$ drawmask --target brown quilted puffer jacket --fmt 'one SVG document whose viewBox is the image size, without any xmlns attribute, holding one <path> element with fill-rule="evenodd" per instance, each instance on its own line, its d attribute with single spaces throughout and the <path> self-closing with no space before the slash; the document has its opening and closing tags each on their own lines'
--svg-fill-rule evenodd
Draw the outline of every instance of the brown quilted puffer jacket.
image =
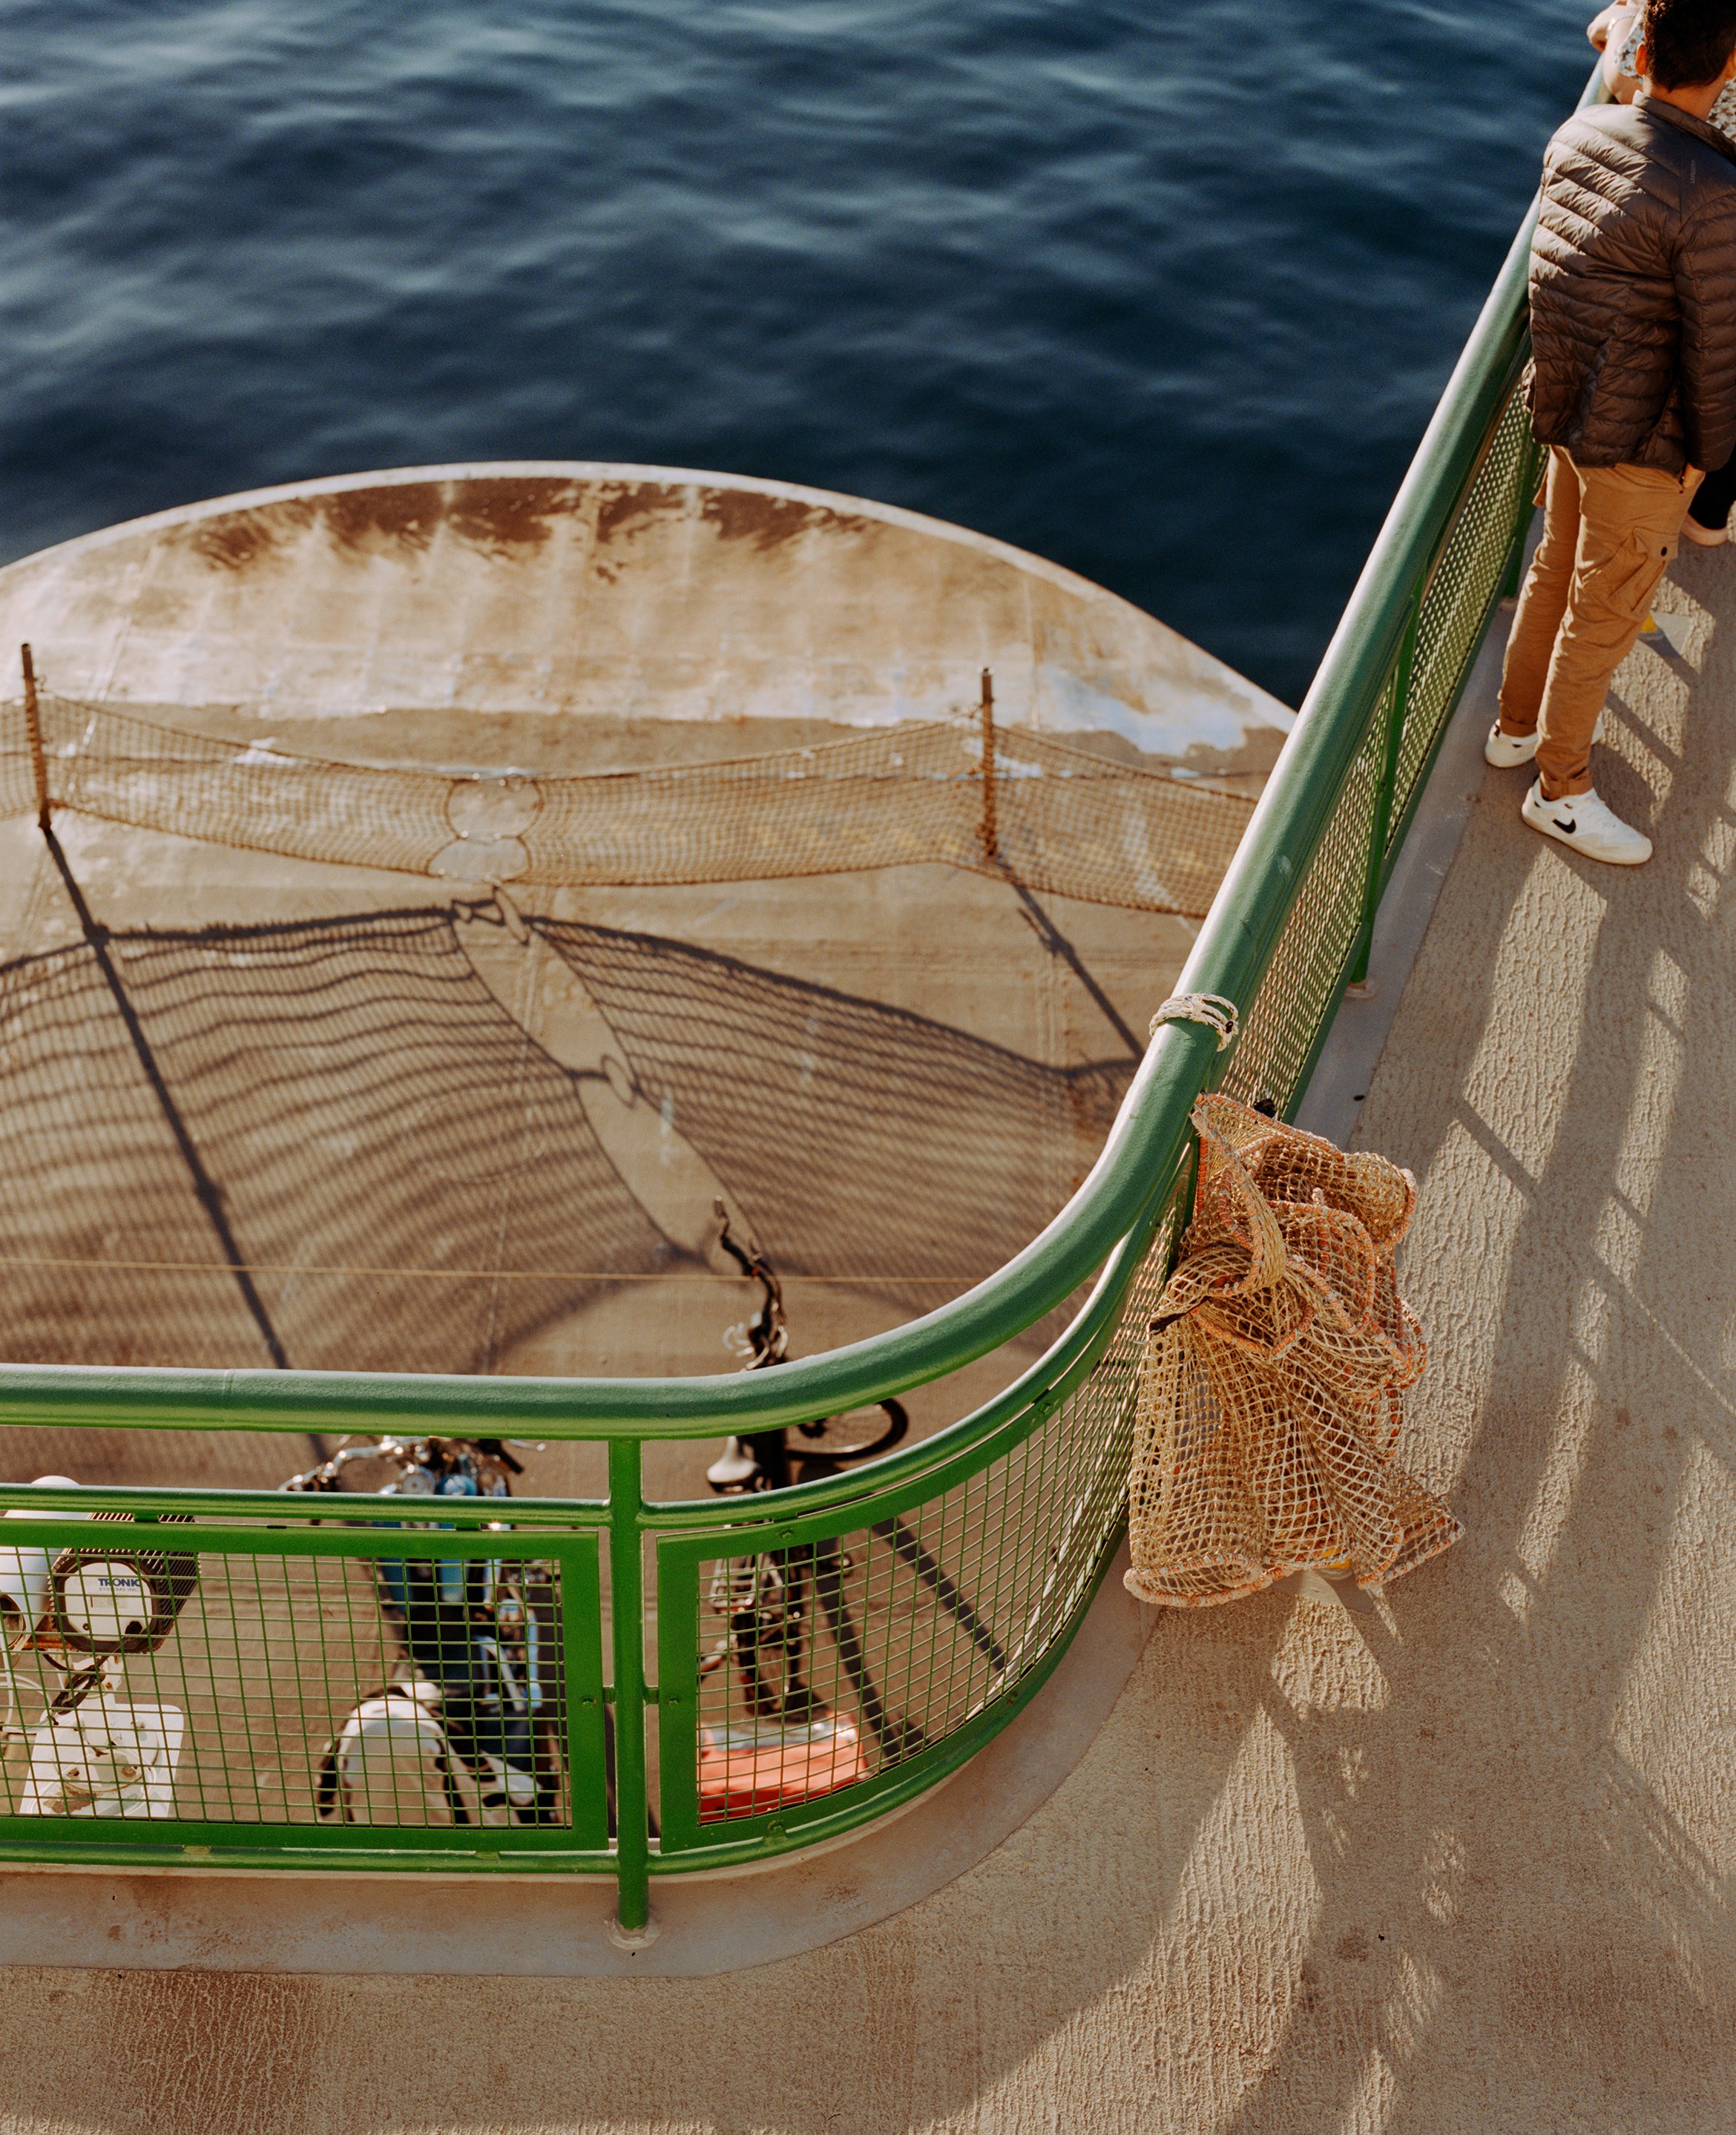
<svg viewBox="0 0 1736 2135">
<path fill-rule="evenodd" d="M 1556 132 L 1545 153 L 1541 214 L 1529 270 L 1534 358 L 1526 390 L 1537 440 L 1564 448 L 1578 464 L 1593 467 L 1633 462 L 1678 474 L 1686 464 L 1717 470 L 1736 448 L 1736 144 L 1714 126 L 1644 94 L 1630 106 L 1604 106 L 1576 114 Z"/>
</svg>

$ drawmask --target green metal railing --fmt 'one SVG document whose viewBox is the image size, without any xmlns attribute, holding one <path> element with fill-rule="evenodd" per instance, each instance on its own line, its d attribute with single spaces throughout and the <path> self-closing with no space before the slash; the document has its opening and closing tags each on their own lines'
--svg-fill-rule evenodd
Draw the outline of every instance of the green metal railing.
<svg viewBox="0 0 1736 2135">
<path fill-rule="evenodd" d="M 129 1818 L 50 1815 L 20 1746 L 0 1769 L 0 1857 L 34 1861 L 612 1874 L 623 1929 L 643 1929 L 657 1876 L 760 1858 L 835 1836 L 915 1795 L 961 1765 L 1033 1696 L 1065 1648 L 1118 1544 L 1141 1336 L 1170 1261 L 1191 1161 L 1190 1107 L 1208 1086 L 1293 1111 L 1347 981 L 1362 971 L 1381 894 L 1496 600 L 1510 585 L 1529 516 L 1537 459 L 1517 388 L 1525 357 L 1528 222 L 1517 238 L 1443 395 L 1179 984 L 1240 1005 L 1239 1036 L 1221 1058 L 1212 1031 L 1183 1022 L 1158 1030 L 1093 1170 L 1044 1233 L 988 1281 L 925 1317 L 870 1340 L 754 1375 L 619 1381 L 3 1366 L 0 1421 L 13 1425 L 454 1434 L 608 1441 L 606 1500 L 440 1500 L 435 1527 L 410 1501 L 186 1489 L 0 1488 L 0 1505 L 33 1515 L 0 1530 L 0 1549 L 173 1548 L 196 1567 L 196 1583 L 159 1648 L 125 1660 L 120 1697 L 182 1731 L 173 1786 Z M 393 1634 L 378 1566 L 460 1580 L 465 1565 L 539 1581 L 553 1644 L 542 1711 L 562 1774 L 535 1823 L 456 1822 L 449 1801 L 370 1798 L 361 1821 L 322 1814 L 320 1757 L 347 1714 L 390 1673 Z M 769 1430 L 865 1407 L 956 1372 L 1029 1328 L 1094 1278 L 1089 1298 L 1048 1353 L 992 1401 L 930 1438 L 860 1469 L 758 1497 L 653 1504 L 642 1493 L 644 1442 Z M 769 1577 L 806 1594 L 812 1692 L 849 1726 L 825 1741 L 793 1720 L 754 1736 L 768 1785 L 721 1784 L 754 1691 L 732 1653 L 713 1666 L 724 1610 Z M 20 1706 L 53 1686 L 28 1652 L 13 1658 Z"/>
</svg>

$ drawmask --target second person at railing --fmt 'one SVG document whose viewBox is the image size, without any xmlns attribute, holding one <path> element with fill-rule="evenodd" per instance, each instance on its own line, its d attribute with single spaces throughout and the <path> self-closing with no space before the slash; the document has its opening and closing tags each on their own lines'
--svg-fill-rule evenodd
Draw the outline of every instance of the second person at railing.
<svg viewBox="0 0 1736 2135">
<path fill-rule="evenodd" d="M 1485 748 L 1491 764 L 1535 767 L 1520 812 L 1529 825 L 1591 858 L 1626 865 L 1650 859 L 1651 840 L 1618 818 L 1597 795 L 1592 770 L 1593 732 L 1611 679 L 1634 643 L 1706 467 L 1722 467 L 1736 449 L 1736 146 L 1708 117 L 1736 71 L 1736 0 L 1648 0 L 1637 58 L 1643 87 L 1635 102 L 1578 112 L 1555 133 L 1544 157 L 1541 211 L 1530 268 L 1533 360 L 1526 389 L 1535 438 L 1549 449 L 1544 533 L 1519 603 L 1503 674 L 1500 716 Z"/>
<path fill-rule="evenodd" d="M 1631 103 L 1641 90 L 1637 57 L 1643 40 L 1644 18 L 1641 0 L 1612 0 L 1588 26 L 1588 36 L 1595 48 L 1604 55 L 1603 75 L 1612 98 L 1618 103 Z M 1702 546 L 1724 545 L 1729 539 L 1729 524 L 1736 501 L 1736 453 L 1721 467 L 1710 467 L 1691 501 L 1680 530 L 1690 541 Z M 1710 124 L 1736 141 L 1736 80 L 1726 85 L 1707 116 Z"/>
</svg>

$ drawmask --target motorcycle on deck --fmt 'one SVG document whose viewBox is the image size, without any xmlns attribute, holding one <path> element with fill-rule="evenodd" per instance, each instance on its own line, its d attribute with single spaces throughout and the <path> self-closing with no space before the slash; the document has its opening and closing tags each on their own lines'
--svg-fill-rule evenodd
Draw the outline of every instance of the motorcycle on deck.
<svg viewBox="0 0 1736 2135">
<path fill-rule="evenodd" d="M 381 1613 L 400 1649 L 392 1678 L 355 1706 L 326 1747 L 317 1769 L 316 1805 L 322 1821 L 467 1826 L 539 1825 L 556 1820 L 565 1767 L 558 1595 L 549 1565 L 521 1560 L 380 1558 L 371 1566 Z M 384 1464 L 392 1473 L 379 1494 L 429 1503 L 457 1498 L 507 1498 L 521 1465 L 499 1439 L 386 1438 L 347 1449 L 281 1486 L 285 1491 L 345 1493 L 347 1472 L 361 1463 Z M 406 1506 L 406 1523 L 424 1524 Z"/>
<path fill-rule="evenodd" d="M 101 1818 L 172 1817 L 175 1772 L 185 1737 L 185 1715 L 173 1705 L 138 1702 L 129 1697 L 124 1673 L 128 1659 L 156 1653 L 199 1584 L 197 1559 L 191 1553 L 138 1547 L 139 1531 L 124 1513 L 39 1514 L 19 1507 L 4 1517 L 23 1524 L 38 1518 L 87 1518 L 93 1526 L 126 1523 L 127 1534 L 94 1538 L 91 1546 L 32 1547 L 25 1525 L 7 1528 L 0 1551 L 0 1673 L 3 1673 L 8 1707 L 0 1736 L 0 1806 L 13 1813 Z M 43 1485 L 76 1488 L 69 1477 L 38 1478 Z M 155 1525 L 186 1524 L 187 1515 L 163 1514 Z"/>
</svg>

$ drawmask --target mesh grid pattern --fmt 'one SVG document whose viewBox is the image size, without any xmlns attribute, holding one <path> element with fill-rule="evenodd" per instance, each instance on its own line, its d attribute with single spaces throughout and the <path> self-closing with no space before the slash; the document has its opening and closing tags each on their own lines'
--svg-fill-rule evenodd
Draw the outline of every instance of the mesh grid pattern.
<svg viewBox="0 0 1736 2135">
<path fill-rule="evenodd" d="M 1490 599 L 1505 564 L 1534 464 L 1528 414 L 1521 395 L 1515 393 L 1503 409 L 1443 547 L 1419 612 L 1418 639 L 1400 749 L 1389 837 L 1395 837 L 1425 767 L 1436 735 L 1451 712 L 1475 651 Z"/>
<path fill-rule="evenodd" d="M 797 1805 L 906 1764 L 1021 1682 L 1053 1650 L 1120 1537 L 1144 1327 L 1164 1283 L 1174 1232 L 1166 1222 L 1135 1281 L 1127 1308 L 1105 1354 L 1085 1382 L 1026 1439 L 989 1466 L 910 1510 L 775 1556 L 717 1556 L 701 1566 L 700 1822 L 709 1824 Z"/>
<path fill-rule="evenodd" d="M 293 1826 L 350 1823 L 424 1829 L 527 1821 L 562 1826 L 569 1820 L 555 1736 L 565 1724 L 554 1640 L 542 1640 L 533 1669 L 478 1668 L 470 1646 L 493 1624 L 495 1600 L 511 1579 L 552 1629 L 560 1609 L 558 1568 L 478 1561 L 386 1559 L 381 1570 L 349 1556 L 272 1554 L 199 1552 L 181 1529 L 155 1527 L 153 1540 L 175 1536 L 170 1566 L 187 1565 L 192 1590 L 157 1650 L 126 1653 L 76 1706 L 55 1716 L 50 1705 L 90 1658 L 45 1638 L 10 1652 L 4 1756 L 0 1756 L 0 1813 L 67 1817 L 168 1817 L 199 1823 Z M 96 1529 L 106 1540 L 75 1553 L 101 1570 L 114 1561 L 104 1552 L 137 1549 L 137 1529 L 115 1525 Z M 0 1552 L 0 1578 L 13 1574 L 17 1559 Z M 406 1694 L 413 1674 L 424 1684 L 419 1697 Z M 9 1527 L 8 1543 L 30 1530 Z"/>
<path fill-rule="evenodd" d="M 1200 1185 L 1179 1264 L 1162 1295 L 1145 1358 L 1130 1494 L 1130 1590 L 1147 1602 L 1197 1608 L 1253 1594 L 1295 1571 L 1321 1566 L 1369 1586 L 1397 1577 L 1457 1541 L 1463 1530 L 1396 1460 L 1406 1391 L 1421 1374 L 1427 1354 L 1417 1321 L 1398 1293 L 1394 1256 L 1415 1206 L 1413 1176 L 1369 1152 L 1351 1154 L 1217 1095 L 1202 1100 L 1193 1117 L 1200 1138 Z"/>
<path fill-rule="evenodd" d="M 605 1154 L 586 1108 L 608 1084 L 560 1066 L 530 1038 L 474 961 L 508 942 L 503 927 L 431 907 L 244 927 L 119 932 L 0 966 L 0 1098 L 9 1159 L 0 1169 L 0 1354 L 19 1362 L 463 1371 L 510 1369 L 518 1343 L 596 1299 L 611 1278 L 654 1278 L 669 1248 Z M 1051 1067 L 919 1015 L 658 937 L 542 921 L 507 971 L 516 984 L 558 956 L 599 1002 L 635 1087 L 701 1150 L 785 1274 L 845 1276 L 914 1314 L 1001 1265 L 1050 1220 L 1102 1145 L 1133 1063 Z"/>
<path fill-rule="evenodd" d="M 1043 734 L 1001 729 L 994 740 L 993 836 L 987 832 L 982 730 L 963 719 L 913 722 L 824 745 L 739 760 L 565 777 L 472 777 L 326 762 L 180 732 L 105 705 L 42 693 L 38 702 L 51 803 L 116 822 L 298 858 L 472 881 L 575 886 L 682 884 L 803 877 L 934 861 L 994 875 L 1007 867 L 1032 888 L 1116 907 L 1204 915 L 1246 825 L 1253 803 L 1159 772 L 1124 766 Z M 36 806 L 22 701 L 0 705 L 0 813 Z"/>
<path fill-rule="evenodd" d="M 0 819 L 36 811 L 37 801 L 32 765 L 27 743 L 22 704 L 15 703 L 0 706 Z"/>
<path fill-rule="evenodd" d="M 1173 1211 L 1137 1276 L 1109 1347 L 1086 1382 L 1008 1452 L 894 1517 L 869 1497 L 822 1541 L 755 1556 L 738 1532 L 701 1565 L 699 1620 L 691 1624 L 701 1698 L 690 1746 L 701 1823 L 715 1826 L 813 1800 L 909 1764 L 1014 1690 L 1054 1652 L 1120 1534 L 1146 1334 L 1168 1276 L 1175 1234 Z M 536 783 L 361 772 L 172 734 L 104 708 L 44 700 L 54 796 L 62 806 L 238 845 L 487 879 L 584 883 L 748 879 L 937 859 L 987 868 L 980 742 L 962 724 L 943 721 L 750 763 Z M 155 1656 L 126 1663 L 125 1697 L 184 1714 L 187 1740 L 175 1779 L 176 1813 L 219 1821 L 317 1822 L 322 1746 L 383 1683 L 404 1641 L 365 1566 L 263 1552 L 254 1560 L 209 1558 L 174 1634 Z M 1144 908 L 1203 911 L 1247 819 L 1248 805 L 1019 733 L 996 755 L 1000 850 L 1033 887 Z M 1289 1106 L 1335 999 L 1361 922 L 1397 679 L 1389 673 L 1232 1055 L 1227 1092 Z M 1507 403 L 1440 549 L 1421 605 L 1389 821 L 1394 832 L 1459 689 L 1508 548 L 1531 455 L 1517 399 Z M 425 1828 L 458 1814 L 445 1780 L 409 1789 L 393 1777 L 383 1806 L 361 1785 L 364 1815 Z M 34 793 L 15 708 L 0 711 L 0 797 L 28 808 Z M 556 952 L 599 971 L 621 958 L 598 930 L 568 930 Z M 637 1037 L 650 1063 L 667 1047 L 653 1007 Z M 571 1800 L 557 1789 L 546 1813 L 567 1822 Z"/>
<path fill-rule="evenodd" d="M 1295 1098 L 1358 936 L 1368 886 L 1369 855 L 1399 678 L 1396 656 L 1319 848 L 1304 879 L 1256 998 L 1248 1009 L 1223 1088 L 1249 1104 L 1268 1101 L 1285 1111 Z M 1386 840 L 1391 851 L 1438 738 L 1458 699 L 1510 549 L 1532 465 L 1529 417 L 1516 390 L 1505 404 L 1440 549 L 1420 604 L 1409 684 L 1404 706 Z"/>
<path fill-rule="evenodd" d="M 51 802 L 118 823 L 296 857 L 420 873 L 458 835 L 446 816 L 449 796 L 457 781 L 419 772 L 374 769 L 293 757 L 268 748 L 223 743 L 154 724 L 108 706 L 41 693 L 38 704 Z M 3 708 L 7 726 L 24 734 L 22 703 Z"/>
<path fill-rule="evenodd" d="M 1366 884 L 1369 845 L 1373 830 L 1394 685 L 1391 679 L 1349 772 L 1326 834 L 1303 881 L 1258 993 L 1247 1015 L 1223 1087 L 1250 1103 L 1266 1099 L 1283 1110 L 1306 1068 L 1317 1035 L 1336 997 L 1337 986 L 1360 926 Z"/>
<path fill-rule="evenodd" d="M 189 934 L 112 934 L 0 967 L 0 1106 L 7 1126 L 7 1162 L 0 1173 L 0 1350 L 11 1359 L 191 1366 L 268 1364 L 460 1371 L 498 1369 L 515 1342 L 595 1294 L 599 1277 L 658 1268 L 664 1242 L 609 1160 L 587 1121 L 578 1083 L 536 1047 L 477 976 L 449 913 L 434 909 Z"/>
</svg>

